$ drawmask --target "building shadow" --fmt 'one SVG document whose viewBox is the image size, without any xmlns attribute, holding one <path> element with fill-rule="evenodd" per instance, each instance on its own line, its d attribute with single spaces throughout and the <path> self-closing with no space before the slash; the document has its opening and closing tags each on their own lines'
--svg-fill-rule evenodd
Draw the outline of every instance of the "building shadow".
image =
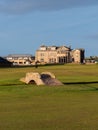
<svg viewBox="0 0 98 130">
<path fill-rule="evenodd" d="M 98 81 L 89 81 L 87 82 L 63 82 L 64 85 L 68 85 L 77 84 L 98 84 Z"/>
</svg>

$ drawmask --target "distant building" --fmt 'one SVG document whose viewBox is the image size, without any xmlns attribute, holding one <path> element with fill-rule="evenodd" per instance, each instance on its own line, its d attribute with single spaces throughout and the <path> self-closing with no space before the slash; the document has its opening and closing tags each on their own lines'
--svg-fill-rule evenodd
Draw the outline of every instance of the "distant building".
<svg viewBox="0 0 98 130">
<path fill-rule="evenodd" d="M 35 57 L 31 55 L 27 54 L 11 54 L 7 56 L 6 59 L 11 62 L 14 64 L 12 65 L 31 65 L 32 63 L 35 59 Z"/>
<path fill-rule="evenodd" d="M 71 62 L 78 63 L 83 63 L 84 59 L 84 51 L 85 53 L 84 49 L 76 49 L 74 50 L 70 48 L 72 47 L 62 46 L 49 46 L 41 45 L 43 46 L 39 46 L 41 47 L 36 51 L 35 60 L 40 62 L 41 63 L 73 63 Z"/>
<path fill-rule="evenodd" d="M 5 59 L 6 58 L 0 57 L 0 67 L 11 67 L 12 65 L 12 63 Z"/>
</svg>

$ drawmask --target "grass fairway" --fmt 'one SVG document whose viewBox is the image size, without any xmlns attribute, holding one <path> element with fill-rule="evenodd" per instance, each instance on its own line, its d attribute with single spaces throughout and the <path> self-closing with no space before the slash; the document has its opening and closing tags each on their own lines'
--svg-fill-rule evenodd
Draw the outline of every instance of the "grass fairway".
<svg viewBox="0 0 98 130">
<path fill-rule="evenodd" d="M 17 68 L 0 68 L 0 130 L 98 130 L 98 65 L 76 65 L 68 64 L 66 65 L 48 66 L 38 67 L 37 69 L 33 67 Z M 63 86 L 51 86 L 53 87 L 46 86 L 26 85 L 18 80 L 20 79 L 20 78 L 25 76 L 26 72 L 38 72 L 40 73 L 44 71 L 46 71 L 53 72 L 56 76 L 56 77 L 66 85 Z"/>
</svg>

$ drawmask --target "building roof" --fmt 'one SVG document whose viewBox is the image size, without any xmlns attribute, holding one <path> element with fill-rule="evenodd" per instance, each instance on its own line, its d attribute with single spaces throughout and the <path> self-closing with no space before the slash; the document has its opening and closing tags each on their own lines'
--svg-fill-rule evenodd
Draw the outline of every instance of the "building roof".
<svg viewBox="0 0 98 130">
<path fill-rule="evenodd" d="M 6 56 L 7 57 L 34 57 L 30 54 L 8 54 L 10 55 Z"/>
<path fill-rule="evenodd" d="M 86 50 L 82 48 L 75 48 L 77 49 L 73 49 L 72 51 L 77 51 L 75 50 L 84 51 Z"/>
<path fill-rule="evenodd" d="M 41 45 L 40 48 L 37 51 L 39 51 L 40 50 L 41 51 L 41 49 L 40 48 L 43 48 L 43 47 L 47 49 L 45 51 L 51 49 L 51 48 L 55 47 L 56 50 L 60 48 L 63 48 L 64 47 L 64 48 L 67 48 L 68 50 L 71 50 L 71 46 L 67 47 L 67 46 L 55 46 L 55 45 L 52 45 L 52 46 Z M 43 51 L 43 50 L 42 50 Z"/>
</svg>

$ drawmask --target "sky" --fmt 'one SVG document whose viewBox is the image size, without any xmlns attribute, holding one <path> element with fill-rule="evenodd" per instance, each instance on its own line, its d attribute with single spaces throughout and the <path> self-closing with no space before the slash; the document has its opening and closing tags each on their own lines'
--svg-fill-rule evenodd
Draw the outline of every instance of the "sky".
<svg viewBox="0 0 98 130">
<path fill-rule="evenodd" d="M 98 56 L 98 0 L 0 0 L 0 56 L 6 56 L 9 54 L 30 54 L 35 55 L 36 50 L 42 45 L 51 46 L 55 45 L 56 46 L 71 46 L 72 49 L 80 48 L 84 48 L 85 50 L 85 55 L 86 57 L 91 56 Z"/>
</svg>

